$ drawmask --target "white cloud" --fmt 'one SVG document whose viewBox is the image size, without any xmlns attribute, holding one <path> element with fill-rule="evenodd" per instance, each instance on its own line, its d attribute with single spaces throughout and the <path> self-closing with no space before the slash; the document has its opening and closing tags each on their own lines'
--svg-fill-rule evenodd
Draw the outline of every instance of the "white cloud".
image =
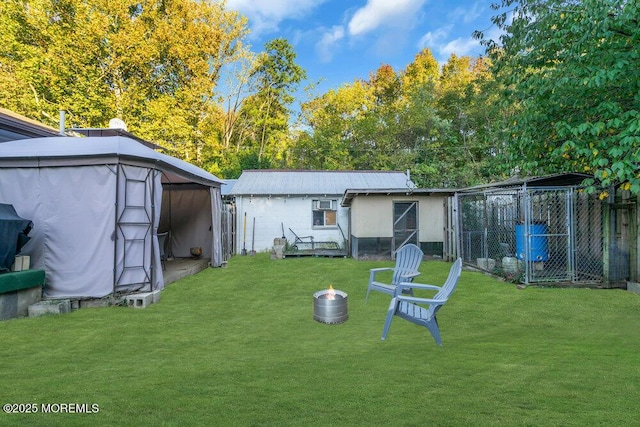
<svg viewBox="0 0 640 427">
<path fill-rule="evenodd" d="M 396 28 L 403 27 L 410 29 L 423 4 L 427 1 L 425 0 L 368 0 L 366 5 L 355 12 L 348 25 L 349 34 L 353 36 L 362 35 L 382 27 L 392 27 Z"/>
<path fill-rule="evenodd" d="M 466 24 L 472 22 L 482 15 L 485 9 L 484 3 L 475 2 L 471 7 L 458 7 L 456 8 L 448 14 L 450 19 L 454 21 L 460 20 Z"/>
<path fill-rule="evenodd" d="M 446 61 L 453 52 L 458 56 L 475 55 L 481 47 L 480 42 L 472 37 L 461 37 L 450 40 L 449 38 L 453 25 L 443 27 L 439 28 L 432 32 L 429 32 L 422 36 L 418 44 L 418 49 L 422 49 L 426 47 L 430 49 L 440 64 Z"/>
<path fill-rule="evenodd" d="M 458 38 L 454 40 L 448 42 L 439 46 L 438 49 L 439 56 L 448 58 L 453 52 L 458 56 L 462 56 L 471 55 L 480 48 L 480 41 L 471 37 L 466 38 Z"/>
<path fill-rule="evenodd" d="M 418 43 L 418 50 L 426 47 L 432 48 L 442 43 L 450 33 L 452 27 L 450 24 L 449 26 L 441 27 L 433 31 L 428 32 L 421 37 Z"/>
<path fill-rule="evenodd" d="M 237 10 L 247 17 L 252 31 L 252 35 L 256 37 L 261 34 L 276 31 L 283 20 L 290 19 L 298 19 L 309 14 L 326 0 L 270 0 L 266 1 L 262 0 L 227 0 L 227 10 Z"/>
<path fill-rule="evenodd" d="M 326 63 L 331 61 L 335 52 L 337 42 L 344 38 L 345 34 L 344 28 L 341 26 L 335 26 L 330 29 L 324 32 L 324 33 L 316 45 L 316 50 L 318 54 L 320 61 Z"/>
</svg>

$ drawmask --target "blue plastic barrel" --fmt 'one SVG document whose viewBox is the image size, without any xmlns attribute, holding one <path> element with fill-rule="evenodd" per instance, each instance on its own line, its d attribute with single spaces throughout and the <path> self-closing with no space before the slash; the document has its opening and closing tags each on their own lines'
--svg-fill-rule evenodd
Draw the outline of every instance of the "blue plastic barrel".
<svg viewBox="0 0 640 427">
<path fill-rule="evenodd" d="M 529 248 L 528 257 L 525 257 L 525 224 L 516 224 L 516 255 L 518 259 L 529 262 L 542 262 L 547 261 L 549 257 L 548 253 L 547 224 L 530 224 L 529 227 Z"/>
</svg>

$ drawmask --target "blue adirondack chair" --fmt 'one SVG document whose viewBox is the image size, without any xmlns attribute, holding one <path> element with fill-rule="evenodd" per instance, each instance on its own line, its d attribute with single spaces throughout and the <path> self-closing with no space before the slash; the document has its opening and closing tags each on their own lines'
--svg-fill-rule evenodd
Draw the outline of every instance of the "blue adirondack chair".
<svg viewBox="0 0 640 427">
<path fill-rule="evenodd" d="M 365 301 L 367 302 L 370 291 L 378 291 L 389 295 L 393 295 L 397 285 L 402 282 L 407 283 L 412 282 L 414 277 L 420 274 L 418 270 L 424 254 L 420 248 L 413 244 L 405 244 L 396 254 L 396 262 L 395 267 L 386 267 L 370 269 L 370 276 Z M 384 283 L 375 279 L 377 274 L 386 271 L 393 271 L 392 279 L 390 283 Z M 411 288 L 406 288 L 405 293 L 412 294 Z"/>
<path fill-rule="evenodd" d="M 447 280 L 442 287 L 433 285 L 412 283 L 402 283 L 397 286 L 396 291 L 391 301 L 384 326 L 381 340 L 385 340 L 394 315 L 416 324 L 426 327 L 430 332 L 437 344 L 442 346 L 442 343 L 436 315 L 439 310 L 447 301 L 455 289 L 457 285 L 462 269 L 462 261 L 459 257 L 451 267 Z M 413 296 L 403 295 L 401 290 L 406 287 L 417 289 L 425 289 L 439 291 L 431 298 L 422 298 Z"/>
</svg>

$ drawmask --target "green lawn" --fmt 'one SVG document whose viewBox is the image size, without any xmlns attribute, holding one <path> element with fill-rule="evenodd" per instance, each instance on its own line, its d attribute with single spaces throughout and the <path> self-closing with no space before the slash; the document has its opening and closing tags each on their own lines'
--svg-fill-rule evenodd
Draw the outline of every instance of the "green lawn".
<svg viewBox="0 0 640 427">
<path fill-rule="evenodd" d="M 389 297 L 375 292 L 364 305 L 369 268 L 393 265 L 389 262 L 320 258 L 291 258 L 271 261 L 267 254 L 233 258 L 225 269 L 210 269 L 172 284 L 162 293 L 162 301 L 143 310 L 124 307 L 84 309 L 69 314 L 0 322 L 0 403 L 59 404 L 63 403 L 98 404 L 98 414 L 0 414 L 0 425 L 232 425 L 247 426 L 452 425 L 554 426 L 640 425 L 640 296 L 619 290 L 518 288 L 480 273 L 463 271 L 457 290 L 438 315 L 444 346 L 438 348 L 426 329 L 395 318 L 386 341 L 380 339 Z M 339 325 L 324 325 L 313 320 L 313 293 L 331 285 L 349 294 L 349 321 Z M 441 284 L 449 270 L 448 263 L 429 261 L 422 264 L 420 281 Z"/>
</svg>

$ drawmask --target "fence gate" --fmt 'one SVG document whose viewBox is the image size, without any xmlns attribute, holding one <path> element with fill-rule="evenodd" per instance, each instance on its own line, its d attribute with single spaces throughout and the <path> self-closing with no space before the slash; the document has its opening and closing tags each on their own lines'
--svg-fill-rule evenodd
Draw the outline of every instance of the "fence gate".
<svg viewBox="0 0 640 427">
<path fill-rule="evenodd" d="M 395 253 L 405 244 L 410 243 L 419 244 L 418 239 L 418 222 L 417 201 L 410 201 L 406 202 L 393 202 L 393 227 L 392 252 L 392 258 L 395 259 Z"/>
<path fill-rule="evenodd" d="M 573 189 L 525 189 L 523 196 L 523 218 L 516 226 L 516 257 L 524 262 L 525 266 L 524 283 L 575 281 L 575 270 L 573 242 L 571 238 L 571 229 L 573 221 L 572 197 Z"/>
</svg>

